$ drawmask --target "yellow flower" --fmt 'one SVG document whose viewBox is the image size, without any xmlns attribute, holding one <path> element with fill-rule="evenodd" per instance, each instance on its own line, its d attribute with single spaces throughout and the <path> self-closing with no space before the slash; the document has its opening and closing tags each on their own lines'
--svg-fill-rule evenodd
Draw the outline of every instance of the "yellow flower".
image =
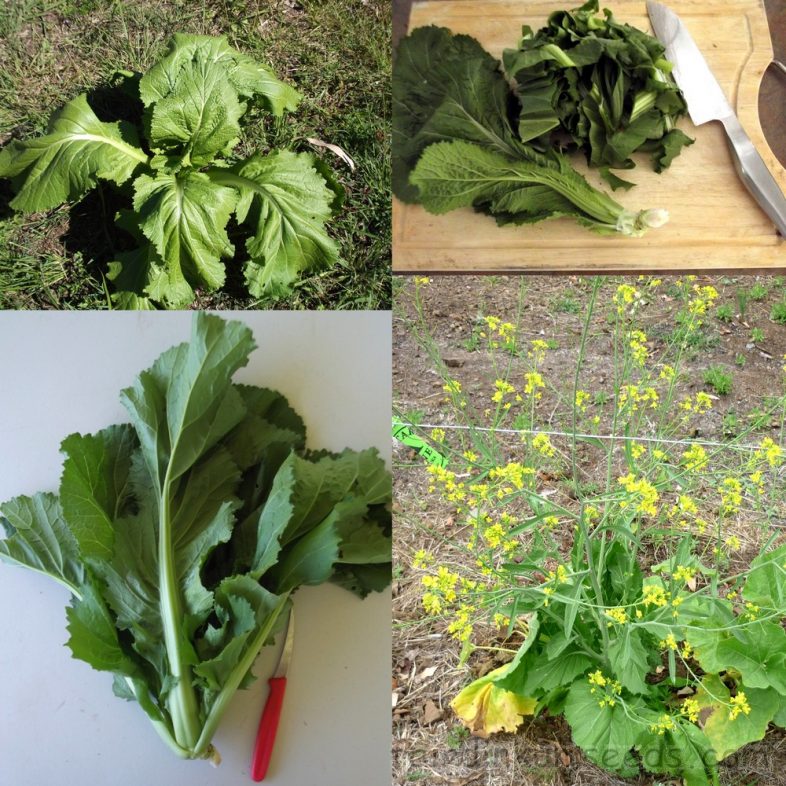
<svg viewBox="0 0 786 786">
<path fill-rule="evenodd" d="M 645 606 L 653 605 L 657 607 L 662 607 L 668 604 L 669 595 L 662 586 L 649 584 L 651 585 L 645 585 L 643 589 L 643 602 Z"/>
<path fill-rule="evenodd" d="M 659 400 L 659 395 L 655 389 L 651 387 L 640 388 L 638 385 L 623 385 L 620 389 L 617 401 L 618 410 L 622 411 L 627 405 L 631 406 L 632 411 L 637 411 L 642 407 L 656 408 Z"/>
<path fill-rule="evenodd" d="M 687 584 L 694 580 L 697 571 L 696 569 L 679 565 L 673 575 L 674 581 L 683 581 Z"/>
<path fill-rule="evenodd" d="M 493 620 L 495 625 L 500 628 L 507 627 L 510 623 L 510 618 L 498 612 L 494 614 Z"/>
<path fill-rule="evenodd" d="M 492 548 L 497 548 L 504 538 L 506 533 L 501 525 L 498 523 L 486 529 L 483 536 L 488 545 Z"/>
<path fill-rule="evenodd" d="M 633 362 L 640 367 L 644 366 L 650 351 L 646 347 L 647 337 L 643 331 L 637 330 L 633 330 L 628 333 L 627 339 L 630 349 Z"/>
<path fill-rule="evenodd" d="M 672 731 L 676 728 L 674 722 L 671 716 L 664 713 L 656 724 L 651 724 L 650 727 L 651 732 L 656 733 L 662 736 L 667 731 Z"/>
<path fill-rule="evenodd" d="M 524 376 L 525 380 L 524 393 L 527 395 L 533 395 L 537 399 L 541 398 L 542 395 L 539 389 L 546 387 L 542 376 L 539 372 L 526 372 Z"/>
<path fill-rule="evenodd" d="M 778 445 L 770 438 L 765 437 L 756 452 L 757 457 L 763 457 L 771 467 L 776 467 L 780 463 L 783 453 L 782 448 Z"/>
<path fill-rule="evenodd" d="M 560 584 L 566 582 L 569 576 L 568 572 L 566 568 L 563 564 L 558 564 L 556 571 L 548 571 L 547 576 L 550 581 L 555 581 Z"/>
<path fill-rule="evenodd" d="M 628 620 L 627 613 L 624 608 L 620 607 L 616 607 L 614 608 L 608 609 L 603 613 L 607 616 L 616 622 L 620 624 L 625 624 Z"/>
<path fill-rule="evenodd" d="M 646 447 L 639 444 L 635 443 L 631 445 L 631 453 L 634 459 L 636 460 L 646 453 Z"/>
<path fill-rule="evenodd" d="M 435 442 L 440 443 L 444 442 L 446 437 L 446 433 L 443 429 L 439 428 L 435 428 L 431 430 L 430 435 L 431 439 Z"/>
<path fill-rule="evenodd" d="M 734 535 L 728 537 L 724 540 L 724 544 L 727 546 L 730 551 L 738 551 L 741 547 L 741 543 L 739 537 Z"/>
<path fill-rule="evenodd" d="M 633 496 L 638 497 L 635 507 L 636 511 L 640 513 L 653 516 L 657 516 L 657 504 L 659 497 L 657 490 L 650 482 L 643 478 L 637 480 L 631 472 L 628 475 L 618 478 L 618 482 L 627 492 Z M 623 500 L 620 504 L 621 509 L 626 507 L 630 504 L 628 500 Z"/>
<path fill-rule="evenodd" d="M 663 649 L 669 649 L 675 651 L 678 649 L 678 644 L 673 633 L 667 635 L 666 639 L 660 642 L 660 647 Z"/>
<path fill-rule="evenodd" d="M 577 390 L 575 396 L 575 405 L 582 413 L 586 411 L 589 402 L 591 397 L 589 393 L 585 391 L 581 390 Z"/>
<path fill-rule="evenodd" d="M 701 445 L 695 444 L 681 454 L 687 471 L 697 471 L 703 468 L 708 462 L 708 458 L 705 450 Z"/>
<path fill-rule="evenodd" d="M 663 380 L 670 381 L 674 379 L 676 375 L 675 369 L 669 365 L 664 365 L 661 370 L 659 377 Z"/>
<path fill-rule="evenodd" d="M 691 315 L 701 315 L 705 314 L 707 310 L 718 297 L 718 292 L 713 286 L 702 286 L 694 284 L 693 289 L 694 297 L 688 302 L 688 310 Z"/>
<path fill-rule="evenodd" d="M 583 509 L 583 515 L 587 526 L 591 526 L 600 519 L 601 512 L 597 507 L 593 505 L 585 505 Z"/>
<path fill-rule="evenodd" d="M 641 296 L 639 292 L 635 287 L 626 284 L 620 284 L 617 288 L 615 295 L 613 297 L 613 301 L 617 308 L 617 312 L 620 316 L 624 314 L 627 306 L 632 306 L 631 311 L 635 310 L 636 306 L 641 302 Z"/>
<path fill-rule="evenodd" d="M 533 359 L 537 363 L 541 363 L 545 358 L 545 354 L 548 347 L 548 343 L 541 339 L 536 339 L 531 341 L 531 348 L 528 352 L 528 358 Z"/>
<path fill-rule="evenodd" d="M 698 414 L 704 414 L 712 408 L 713 404 L 711 397 L 706 392 L 698 392 L 695 397 L 694 411 Z"/>
<path fill-rule="evenodd" d="M 428 285 L 431 281 L 429 277 L 422 276 L 420 277 L 415 277 L 414 280 L 416 285 L 420 286 L 424 286 Z"/>
<path fill-rule="evenodd" d="M 441 599 L 435 594 L 427 591 L 422 597 L 422 603 L 426 612 L 433 615 L 439 614 L 442 609 Z"/>
<path fill-rule="evenodd" d="M 690 722 L 695 723 L 698 721 L 700 708 L 697 700 L 693 698 L 686 698 L 683 702 L 680 708 L 680 713 L 690 721 Z"/>
<path fill-rule="evenodd" d="M 729 715 L 729 720 L 733 721 L 742 713 L 746 715 L 750 714 L 751 709 L 748 703 L 744 692 L 740 691 L 736 696 L 730 698 L 731 707 Z"/>
<path fill-rule="evenodd" d="M 420 548 L 413 556 L 413 567 L 417 569 L 424 569 L 435 563 L 435 556 Z"/>
<path fill-rule="evenodd" d="M 456 380 L 448 379 L 443 386 L 443 390 L 449 393 L 453 393 L 457 394 L 461 392 L 462 388 L 461 383 Z"/>
<path fill-rule="evenodd" d="M 503 484 L 508 483 L 513 485 L 516 489 L 521 490 L 525 484 L 525 478 L 533 476 L 535 472 L 534 468 L 527 467 L 517 462 L 512 462 L 502 467 L 496 467 L 491 469 L 489 473 L 490 480 L 498 481 Z"/>
<path fill-rule="evenodd" d="M 545 434 L 540 433 L 535 435 L 532 441 L 533 448 L 546 457 L 552 457 L 555 455 L 556 451 L 550 440 L 549 436 Z"/>
<path fill-rule="evenodd" d="M 588 678 L 590 685 L 601 687 L 606 687 L 607 681 L 600 670 L 596 670 L 594 673 L 590 674 Z"/>
<path fill-rule="evenodd" d="M 738 478 L 732 477 L 727 477 L 722 482 L 719 490 L 721 498 L 721 507 L 723 514 L 732 515 L 738 512 L 742 503 L 742 485 Z"/>
</svg>

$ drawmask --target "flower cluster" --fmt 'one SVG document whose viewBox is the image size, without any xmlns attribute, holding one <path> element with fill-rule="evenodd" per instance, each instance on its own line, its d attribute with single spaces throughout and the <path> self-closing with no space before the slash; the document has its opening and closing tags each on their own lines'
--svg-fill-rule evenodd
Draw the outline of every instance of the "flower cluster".
<svg viewBox="0 0 786 786">
<path fill-rule="evenodd" d="M 744 692 L 740 691 L 738 694 L 730 699 L 730 705 L 729 720 L 733 721 L 741 714 L 750 715 L 751 709 Z"/>
<path fill-rule="evenodd" d="M 635 503 L 635 509 L 637 512 L 645 515 L 656 516 L 658 512 L 657 504 L 659 499 L 659 495 L 657 489 L 645 478 L 636 478 L 632 472 L 626 475 L 618 478 L 618 483 L 632 496 L 636 498 Z M 621 508 L 627 508 L 630 504 L 630 500 L 624 499 L 619 503 Z"/>
<path fill-rule="evenodd" d="M 514 324 L 504 321 L 498 317 L 494 316 L 487 316 L 483 318 L 488 330 L 480 331 L 480 336 L 488 340 L 489 349 L 497 349 L 502 348 L 509 351 L 515 351 L 516 335 L 516 328 Z"/>
<path fill-rule="evenodd" d="M 742 493 L 743 489 L 742 484 L 738 478 L 734 477 L 727 477 L 722 482 L 719 489 L 721 500 L 721 510 L 724 515 L 733 515 L 739 512 L 742 502 L 743 497 Z"/>
<path fill-rule="evenodd" d="M 435 465 L 429 465 L 427 471 L 431 476 L 431 481 L 428 490 L 432 494 L 438 487 L 442 495 L 445 500 L 454 504 L 459 504 L 466 499 L 467 494 L 464 482 L 457 482 L 457 478 L 456 473 L 443 467 Z"/>
<path fill-rule="evenodd" d="M 633 362 L 638 367 L 643 368 L 649 356 L 649 350 L 647 346 L 647 336 L 643 331 L 636 329 L 629 331 L 626 338 Z"/>
<path fill-rule="evenodd" d="M 618 286 L 612 299 L 617 308 L 618 315 L 622 316 L 627 312 L 632 316 L 635 312 L 637 308 L 642 302 L 642 297 L 640 292 L 633 286 L 626 284 L 622 284 Z"/>
<path fill-rule="evenodd" d="M 701 445 L 695 444 L 682 453 L 682 461 L 685 467 L 688 472 L 697 472 L 707 466 L 708 462 L 708 457 L 704 448 Z"/>
<path fill-rule="evenodd" d="M 630 407 L 631 411 L 637 411 L 641 408 L 649 408 L 653 409 L 657 408 L 659 400 L 659 393 L 652 387 L 642 387 L 638 385 L 631 384 L 627 384 L 620 387 L 617 403 L 618 410 L 621 411 L 627 407 Z"/>
<path fill-rule="evenodd" d="M 596 694 L 602 691 L 603 695 L 598 701 L 599 706 L 602 708 L 606 706 L 610 707 L 614 707 L 619 699 L 622 691 L 622 686 L 618 681 L 605 677 L 599 669 L 588 676 L 589 684 L 592 686 L 591 693 Z"/>
<path fill-rule="evenodd" d="M 511 462 L 501 467 L 493 467 L 489 472 L 489 478 L 499 483 L 500 487 L 498 491 L 498 496 L 502 496 L 506 494 L 512 493 L 513 489 L 521 490 L 525 487 L 527 479 L 535 475 L 535 470 L 518 462 Z"/>
<path fill-rule="evenodd" d="M 672 716 L 664 713 L 659 718 L 658 722 L 650 725 L 650 731 L 662 736 L 668 731 L 672 731 L 676 729 Z"/>
</svg>

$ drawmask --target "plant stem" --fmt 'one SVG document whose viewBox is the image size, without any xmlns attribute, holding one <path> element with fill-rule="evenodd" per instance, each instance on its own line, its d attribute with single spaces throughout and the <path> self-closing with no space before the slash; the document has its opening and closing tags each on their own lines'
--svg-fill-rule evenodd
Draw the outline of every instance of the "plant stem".
<svg viewBox="0 0 786 786">
<path fill-rule="evenodd" d="M 183 610 L 181 606 L 180 594 L 174 562 L 173 539 L 170 504 L 171 494 L 171 482 L 168 468 L 164 481 L 161 494 L 158 551 L 159 566 L 160 604 L 165 644 L 170 671 L 175 683 L 167 698 L 167 705 L 172 719 L 176 742 L 185 749 L 193 750 L 199 735 L 199 709 L 191 679 L 190 669 L 182 650 L 182 645 L 185 639 L 182 628 L 183 622 Z"/>
<path fill-rule="evenodd" d="M 148 717 L 158 735 L 177 756 L 184 759 L 193 757 L 190 751 L 180 746 L 175 740 L 166 724 L 156 720 L 149 716 Z M 142 703 L 139 698 L 139 693 L 134 681 L 130 678 L 126 676 L 125 681 L 129 688 L 133 693 L 140 707 Z"/>
<path fill-rule="evenodd" d="M 249 671 L 282 611 L 288 602 L 290 592 L 280 596 L 279 601 L 265 623 L 258 631 L 243 657 L 233 671 L 213 703 L 204 725 L 200 736 L 194 747 L 194 753 L 197 757 L 207 750 L 220 720 L 228 706 L 229 701 L 236 691 L 242 680 Z"/>
</svg>

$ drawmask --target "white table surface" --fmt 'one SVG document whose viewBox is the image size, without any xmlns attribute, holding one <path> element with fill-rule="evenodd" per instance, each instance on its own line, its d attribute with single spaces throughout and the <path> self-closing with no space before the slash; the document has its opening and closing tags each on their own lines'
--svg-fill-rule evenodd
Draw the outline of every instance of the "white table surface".
<svg viewBox="0 0 786 786">
<path fill-rule="evenodd" d="M 160 741 L 141 709 L 112 695 L 111 676 L 70 657 L 66 647 L 65 612 L 69 592 L 45 577 L 0 563 L 0 786 L 59 786 L 86 782 L 98 786 L 226 786 L 252 783 L 248 774 L 253 740 L 267 690 L 267 679 L 278 657 L 278 646 L 264 650 L 253 671 L 260 677 L 247 691 L 238 691 L 213 740 L 224 760 L 218 769 L 203 761 L 181 761 Z M 0 499 L 57 488 L 62 461 L 57 449 L 61 438 L 74 431 L 89 432 L 127 419 L 117 395 L 166 348 L 189 337 L 190 313 L 2 312 L 0 320 Z M 390 782 L 389 690 L 390 666 L 390 591 L 360 600 L 337 586 L 304 587 L 295 595 L 296 639 L 278 737 L 266 782 L 274 786 L 387 786 Z M 259 347 L 235 379 L 280 390 L 306 421 L 309 447 L 335 450 L 376 446 L 389 462 L 391 328 L 389 313 L 285 312 L 244 312 L 227 315 L 250 325 Z"/>
</svg>

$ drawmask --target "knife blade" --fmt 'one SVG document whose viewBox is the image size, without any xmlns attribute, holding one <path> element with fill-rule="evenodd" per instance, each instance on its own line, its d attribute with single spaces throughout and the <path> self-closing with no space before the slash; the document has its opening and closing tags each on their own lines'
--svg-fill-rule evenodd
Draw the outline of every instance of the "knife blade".
<svg viewBox="0 0 786 786">
<path fill-rule="evenodd" d="M 274 745 L 286 686 L 288 669 L 291 661 L 294 638 L 294 612 L 292 609 L 289 616 L 286 635 L 276 670 L 269 680 L 269 693 L 261 716 L 252 757 L 251 775 L 253 780 L 257 782 L 262 781 L 266 776 Z"/>
<path fill-rule="evenodd" d="M 738 119 L 727 97 L 685 25 L 673 11 L 655 0 L 647 0 L 647 11 L 656 36 L 665 48 L 667 58 L 675 65 L 672 73 L 686 100 L 690 116 L 696 126 L 712 121 L 720 121 L 726 132 L 737 172 L 747 189 L 772 221 L 782 236 L 786 238 L 786 198 Z"/>
</svg>

